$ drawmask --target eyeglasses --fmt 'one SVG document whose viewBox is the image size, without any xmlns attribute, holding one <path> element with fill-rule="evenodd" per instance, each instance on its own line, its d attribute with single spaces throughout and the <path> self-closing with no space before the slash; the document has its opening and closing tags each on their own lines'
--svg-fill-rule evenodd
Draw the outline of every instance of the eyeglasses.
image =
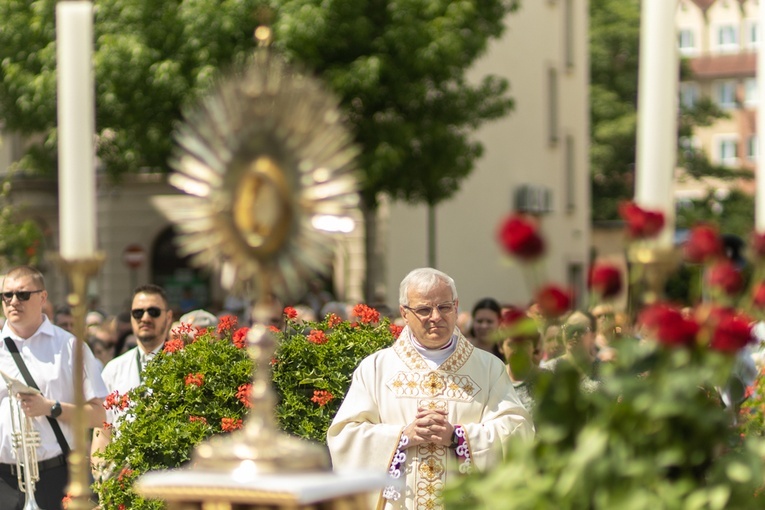
<svg viewBox="0 0 765 510">
<path fill-rule="evenodd" d="M 438 309 L 438 311 L 441 316 L 450 314 L 456 310 L 456 302 L 449 302 L 433 306 L 421 306 L 416 308 L 412 308 L 403 304 L 402 307 L 412 312 L 421 319 L 428 319 L 433 313 L 434 309 Z"/>
<path fill-rule="evenodd" d="M 43 292 L 43 290 L 36 290 L 32 291 L 26 291 L 4 292 L 2 293 L 2 297 L 5 303 L 10 303 L 15 295 L 18 300 L 24 302 L 30 299 L 32 294 L 37 293 Z"/>
<path fill-rule="evenodd" d="M 150 307 L 145 309 L 132 309 L 131 314 L 134 319 L 138 320 L 143 319 L 144 313 L 148 313 L 151 318 L 157 318 L 162 314 L 163 310 L 157 307 Z"/>
</svg>

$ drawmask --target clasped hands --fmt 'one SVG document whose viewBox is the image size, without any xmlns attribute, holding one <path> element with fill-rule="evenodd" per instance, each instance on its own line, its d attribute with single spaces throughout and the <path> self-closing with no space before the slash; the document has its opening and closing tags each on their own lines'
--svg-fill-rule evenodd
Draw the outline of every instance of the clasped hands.
<svg viewBox="0 0 765 510">
<path fill-rule="evenodd" d="M 404 429 L 403 434 L 409 438 L 408 447 L 415 446 L 426 443 L 433 443 L 445 446 L 450 446 L 454 427 L 447 419 L 447 411 L 443 410 L 418 408 L 418 412 L 414 421 Z"/>
</svg>

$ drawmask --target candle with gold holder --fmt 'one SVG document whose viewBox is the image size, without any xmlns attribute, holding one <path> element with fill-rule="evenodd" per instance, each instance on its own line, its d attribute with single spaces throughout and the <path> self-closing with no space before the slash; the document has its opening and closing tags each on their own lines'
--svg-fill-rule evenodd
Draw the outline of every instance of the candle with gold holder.
<svg viewBox="0 0 765 510">
<path fill-rule="evenodd" d="M 68 510 L 90 510 L 94 508 L 91 495 L 89 474 L 90 470 L 87 433 L 89 429 L 85 415 L 84 384 L 84 345 L 87 335 L 85 320 L 87 309 L 87 288 L 89 279 L 97 274 L 102 266 L 105 258 L 103 253 L 97 252 L 93 257 L 70 260 L 65 259 L 56 253 L 48 255 L 69 279 L 71 291 L 67 297 L 67 303 L 71 308 L 74 321 L 73 333 L 76 339 L 73 375 L 75 402 L 75 412 L 72 422 L 74 442 L 68 458 L 69 472 L 69 484 L 67 492 L 71 499 L 68 505 Z"/>
<path fill-rule="evenodd" d="M 657 245 L 651 242 L 642 241 L 632 244 L 628 249 L 627 255 L 630 268 L 629 305 L 630 316 L 634 317 L 644 306 L 656 303 L 664 297 L 664 288 L 668 278 L 677 268 L 680 262 L 681 255 L 677 250 Z"/>
</svg>

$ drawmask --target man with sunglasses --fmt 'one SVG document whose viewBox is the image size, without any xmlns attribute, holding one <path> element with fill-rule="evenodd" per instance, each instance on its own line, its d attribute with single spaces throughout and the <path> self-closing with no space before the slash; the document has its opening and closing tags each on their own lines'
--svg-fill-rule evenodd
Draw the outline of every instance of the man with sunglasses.
<svg viewBox="0 0 765 510">
<path fill-rule="evenodd" d="M 110 361 L 103 369 L 102 376 L 110 394 L 116 392 L 121 396 L 140 385 L 143 368 L 163 347 L 168 337 L 173 320 L 173 314 L 169 307 L 168 299 L 163 288 L 153 284 L 145 284 L 134 289 L 130 315 L 133 333 L 137 341 L 137 346 Z M 109 442 L 112 429 L 118 416 L 108 411 L 106 421 L 111 427 L 94 429 L 92 451 L 101 451 Z M 93 460 L 94 476 L 100 473 L 101 463 L 97 455 Z"/>
<path fill-rule="evenodd" d="M 453 279 L 441 271 L 430 268 L 420 268 L 409 273 L 401 282 L 399 294 L 400 312 L 406 324 L 393 346 L 382 350 L 364 359 L 354 373 L 350 388 L 328 431 L 328 444 L 335 470 L 385 470 L 397 481 L 385 488 L 373 504 L 378 508 L 395 509 L 442 508 L 440 494 L 446 482 L 458 473 L 486 469 L 502 459 L 512 436 L 530 440 L 534 432 L 530 416 L 519 401 L 502 362 L 491 353 L 475 348 L 456 327 L 459 300 Z"/>
<path fill-rule="evenodd" d="M 36 485 L 35 499 L 42 509 L 60 509 L 68 479 L 66 456 L 74 440 L 71 421 L 75 411 L 75 400 L 73 379 L 76 340 L 71 333 L 53 324 L 43 312 L 47 297 L 43 275 L 37 270 L 26 265 L 10 269 L 2 283 L 2 306 L 6 321 L 0 336 L 0 371 L 28 386 L 38 388 L 40 392 L 16 393 L 22 412 L 31 419 L 33 428 L 40 434 L 40 444 L 37 448 L 37 465 L 40 478 Z M 22 509 L 26 495 L 18 489 L 16 469 L 17 455 L 13 448 L 12 433 L 11 396 L 5 383 L 0 380 L 0 502 L 3 509 Z M 100 426 L 104 419 L 103 399 L 107 394 L 97 363 L 88 346 L 84 345 L 84 373 L 83 390 L 88 427 Z"/>
</svg>

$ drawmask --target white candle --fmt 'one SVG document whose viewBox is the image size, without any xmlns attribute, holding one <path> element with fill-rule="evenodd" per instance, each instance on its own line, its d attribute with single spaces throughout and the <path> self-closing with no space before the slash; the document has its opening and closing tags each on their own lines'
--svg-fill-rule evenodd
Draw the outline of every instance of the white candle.
<svg viewBox="0 0 765 510">
<path fill-rule="evenodd" d="M 758 100 L 756 123 L 757 127 L 757 151 L 755 205 L 755 229 L 757 233 L 765 233 L 765 4 L 760 1 L 758 20 L 759 26 L 758 37 L 757 74 L 756 72 Z"/>
<path fill-rule="evenodd" d="M 94 136 L 95 114 L 94 83 L 92 65 L 93 39 L 93 10 L 90 1 L 59 1 L 56 6 L 58 145 L 60 255 L 67 260 L 90 258 L 95 254 L 96 229 L 95 224 L 95 171 Z"/>
<path fill-rule="evenodd" d="M 679 67 L 675 22 L 677 0 L 642 0 L 641 13 L 638 100 L 637 152 L 635 192 L 635 202 L 642 208 L 663 211 L 666 220 L 665 227 L 659 238 L 659 243 L 664 246 L 672 246 L 674 234 L 674 204 L 673 185 L 676 160 Z"/>
</svg>

